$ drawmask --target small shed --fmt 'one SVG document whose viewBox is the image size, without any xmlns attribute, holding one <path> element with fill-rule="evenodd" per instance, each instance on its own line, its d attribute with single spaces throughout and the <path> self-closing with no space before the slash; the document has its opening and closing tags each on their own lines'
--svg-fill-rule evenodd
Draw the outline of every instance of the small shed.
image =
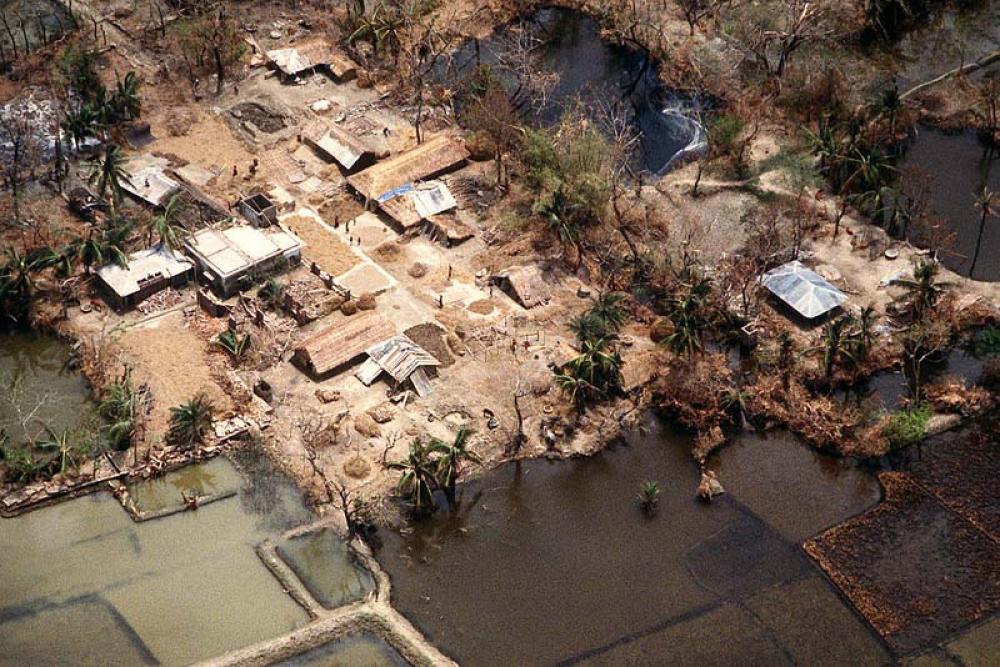
<svg viewBox="0 0 1000 667">
<path fill-rule="evenodd" d="M 391 376 L 397 385 L 410 381 L 419 396 L 424 397 L 429 395 L 432 391 L 425 369 L 434 368 L 441 364 L 438 360 L 408 337 L 401 333 L 365 350 L 369 357 L 355 374 L 362 383 L 369 387 L 383 372 Z"/>
<path fill-rule="evenodd" d="M 120 311 L 133 307 L 151 295 L 168 287 L 176 287 L 187 283 L 193 275 L 193 263 L 164 245 L 161 244 L 129 255 L 127 265 L 123 267 L 117 264 L 111 264 L 100 267 L 97 271 L 98 280 L 110 305 Z"/>
<path fill-rule="evenodd" d="M 375 163 L 377 156 L 376 151 L 368 146 L 359 138 L 347 131 L 335 125 L 328 125 L 322 121 L 315 121 L 302 130 L 303 140 L 317 151 L 326 159 L 334 161 L 341 165 L 346 172 L 352 172 L 367 168 Z"/>
<path fill-rule="evenodd" d="M 353 79 L 356 75 L 356 65 L 343 53 L 338 50 L 324 37 L 312 37 L 296 42 L 293 46 L 267 51 L 266 58 L 285 78 L 293 78 L 321 67 L 326 68 L 334 78 L 342 82 Z"/>
<path fill-rule="evenodd" d="M 762 276 L 761 283 L 777 297 L 804 318 L 811 320 L 819 317 L 838 307 L 846 301 L 848 296 L 821 276 L 797 260 L 785 264 L 769 271 Z"/>
<path fill-rule="evenodd" d="M 393 324 L 384 317 L 372 311 L 368 311 L 356 316 L 344 319 L 322 330 L 299 343 L 295 348 L 292 360 L 310 375 L 316 378 L 324 377 L 358 360 L 367 350 L 381 341 L 391 338 L 396 333 Z"/>
<path fill-rule="evenodd" d="M 398 189 L 411 187 L 414 182 L 430 179 L 455 169 L 465 163 L 469 156 L 469 152 L 461 142 L 445 136 L 438 136 L 424 142 L 416 147 L 392 157 L 349 177 L 348 182 L 359 194 L 369 201 L 385 202 L 393 198 Z"/>
<path fill-rule="evenodd" d="M 506 293 L 523 307 L 527 309 L 548 303 L 551 297 L 550 291 L 543 278 L 540 270 L 534 266 L 523 265 L 504 270 L 492 277 L 493 283 L 497 285 Z"/>
<path fill-rule="evenodd" d="M 267 227 L 277 223 L 277 207 L 265 194 L 257 194 L 244 198 L 237 202 L 237 208 L 246 219 L 257 227 Z"/>
</svg>

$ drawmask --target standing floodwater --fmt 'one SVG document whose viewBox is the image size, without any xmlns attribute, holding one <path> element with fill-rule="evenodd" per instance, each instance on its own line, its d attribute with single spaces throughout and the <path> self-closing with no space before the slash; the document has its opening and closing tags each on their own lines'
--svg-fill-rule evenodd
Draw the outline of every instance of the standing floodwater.
<svg viewBox="0 0 1000 667">
<path fill-rule="evenodd" d="M 556 83 L 548 93 L 542 106 L 531 114 L 534 121 L 547 124 L 556 122 L 568 106 L 579 99 L 590 105 L 613 107 L 620 102 L 640 135 L 640 156 L 643 168 L 653 173 L 662 173 L 670 167 L 672 161 L 687 150 L 693 150 L 701 138 L 701 127 L 674 111 L 690 103 L 662 85 L 658 77 L 658 64 L 641 53 L 601 39 L 598 23 L 579 11 L 550 7 L 538 11 L 522 25 L 511 26 L 479 44 L 467 43 L 454 55 L 453 67 L 460 75 L 470 73 L 477 63 L 495 64 L 507 32 L 524 29 L 530 30 L 538 43 L 538 66 L 542 72 L 556 76 Z"/>
<path fill-rule="evenodd" d="M 1000 281 L 1000 217 L 988 214 L 984 225 L 975 201 L 985 187 L 995 192 L 1000 191 L 1000 158 L 989 156 L 973 131 L 950 134 L 922 125 L 902 161 L 903 165 L 919 167 L 921 177 L 928 179 L 930 213 L 944 220 L 948 228 L 954 235 L 953 251 L 942 253 L 941 260 L 950 268 L 961 275 L 979 280 Z M 980 252 L 976 258 L 977 244 Z"/>
<path fill-rule="evenodd" d="M 644 664 L 839 664 L 874 665 L 888 661 L 882 645 L 843 601 L 801 549 L 801 539 L 874 505 L 880 496 L 876 479 L 848 465 L 820 457 L 787 436 L 742 439 L 735 449 L 722 452 L 720 477 L 735 490 L 706 505 L 693 498 L 699 475 L 690 458 L 690 440 L 656 427 L 651 433 L 584 459 L 561 462 L 538 461 L 506 466 L 463 488 L 463 506 L 456 516 L 443 511 L 429 521 L 413 523 L 405 535 L 387 532 L 378 558 L 393 579 L 393 603 L 439 646 L 463 665 Z M 641 481 L 658 480 L 663 490 L 657 515 L 647 519 L 637 507 L 636 496 Z"/>
<path fill-rule="evenodd" d="M 309 619 L 257 557 L 254 549 L 262 540 L 312 518 L 293 485 L 278 474 L 261 457 L 245 451 L 234 457 L 242 476 L 225 458 L 187 468 L 159 480 L 136 483 L 133 495 L 151 510 L 168 503 L 180 504 L 182 491 L 217 493 L 244 487 L 240 493 L 186 512 L 136 524 L 110 494 L 100 493 L 42 509 L 0 522 L 0 664 L 23 665 L 50 664 L 186 664 L 285 633 L 305 624 Z M 327 568 L 353 570 L 355 563 L 344 554 Z"/>
</svg>

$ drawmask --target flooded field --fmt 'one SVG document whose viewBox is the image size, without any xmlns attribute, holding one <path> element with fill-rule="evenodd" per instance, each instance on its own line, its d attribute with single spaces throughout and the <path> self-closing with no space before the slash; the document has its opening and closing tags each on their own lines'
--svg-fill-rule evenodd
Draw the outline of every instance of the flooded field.
<svg viewBox="0 0 1000 667">
<path fill-rule="evenodd" d="M 535 462 L 506 466 L 465 487 L 461 511 L 411 525 L 405 534 L 386 532 L 378 558 L 393 579 L 394 604 L 448 654 L 464 665 L 537 664 L 883 664 L 889 657 L 880 641 L 836 592 L 800 547 L 802 539 L 877 504 L 880 494 L 876 479 L 847 464 L 823 459 L 786 436 L 743 438 L 712 462 L 731 492 L 706 505 L 693 498 L 699 475 L 689 456 L 690 442 L 651 421 L 651 431 L 589 458 L 565 462 Z M 664 490 L 656 516 L 647 519 L 636 505 L 640 481 L 657 479 Z"/>
<path fill-rule="evenodd" d="M 5 555 L 0 561 L 0 664 L 186 664 L 287 632 L 306 623 L 309 619 L 259 560 L 253 548 L 265 538 L 311 519 L 296 490 L 259 455 L 244 452 L 233 457 L 236 466 L 222 459 L 186 469 L 163 480 L 137 484 L 133 489 L 142 501 L 154 505 L 167 503 L 184 488 L 208 491 L 234 487 L 242 475 L 248 482 L 240 494 L 179 514 L 140 523 L 133 522 L 111 494 L 100 493 L 0 521 L 0 545 Z M 334 553 L 325 567 L 353 571 L 353 563 Z"/>
<path fill-rule="evenodd" d="M 80 429 L 89 425 L 91 410 L 89 405 L 87 383 L 81 375 L 65 367 L 70 355 L 69 346 L 54 338 L 22 330 L 0 331 L 0 385 L 5 389 L 0 394 L 0 430 L 9 434 L 14 441 L 38 434 L 47 425 L 55 431 Z"/>
<path fill-rule="evenodd" d="M 984 225 L 975 203 L 984 186 L 993 191 L 1000 191 L 1000 157 L 988 158 L 974 131 L 950 134 L 921 125 L 917 134 L 902 160 L 900 165 L 918 167 L 922 177 L 929 179 L 929 207 L 932 214 L 945 220 L 955 236 L 952 252 L 942 253 L 941 259 L 950 268 L 958 273 L 978 280 L 995 281 L 1000 280 L 1000 220 L 995 216 L 988 216 Z M 913 239 L 919 246 L 920 238 Z"/>
<path fill-rule="evenodd" d="M 280 663 L 284 667 L 405 667 L 409 664 L 388 644 L 380 638 L 367 634 L 362 634 L 345 637 Z"/>
<path fill-rule="evenodd" d="M 634 126 L 641 131 L 640 152 L 643 167 L 653 173 L 662 173 L 668 169 L 676 154 L 700 140 L 700 129 L 684 118 L 671 112 L 688 104 L 661 84 L 658 77 L 658 65 L 640 53 L 601 39 L 598 23 L 581 12 L 551 7 L 537 11 L 525 24 L 539 40 L 539 67 L 542 72 L 554 76 L 556 81 L 541 107 L 534 112 L 535 119 L 544 123 L 556 122 L 569 105 L 580 98 L 607 102 L 610 108 L 620 101 L 625 101 Z M 459 75 L 470 73 L 478 63 L 497 63 L 497 55 L 504 47 L 509 28 L 477 45 L 468 42 L 455 54 L 453 66 Z"/>
<path fill-rule="evenodd" d="M 374 589 L 374 582 L 369 572 L 359 567 L 346 569 L 343 564 L 353 559 L 342 537 L 330 529 L 322 529 L 316 532 L 284 540 L 277 545 L 278 553 L 318 602 L 329 610 L 359 599 Z"/>
</svg>

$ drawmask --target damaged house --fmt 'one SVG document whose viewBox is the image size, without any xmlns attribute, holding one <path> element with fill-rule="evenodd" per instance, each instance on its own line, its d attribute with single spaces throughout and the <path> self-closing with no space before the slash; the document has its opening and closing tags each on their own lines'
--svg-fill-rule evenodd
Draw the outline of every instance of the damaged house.
<svg viewBox="0 0 1000 667">
<path fill-rule="evenodd" d="M 115 263 L 100 267 L 97 271 L 97 279 L 108 303 L 117 310 L 122 311 L 134 307 L 150 296 L 168 287 L 176 287 L 186 284 L 193 276 L 194 263 L 161 244 L 151 248 L 130 254 L 125 268 Z"/>
<path fill-rule="evenodd" d="M 218 293 L 224 297 L 228 297 L 250 286 L 264 274 L 301 259 L 302 241 L 291 232 L 278 225 L 262 230 L 248 224 L 240 224 L 223 229 L 203 229 L 189 236 L 184 242 L 185 249 L 194 260 L 203 279 Z"/>
<path fill-rule="evenodd" d="M 307 126 L 302 132 L 303 141 L 309 145 L 326 160 L 337 162 L 347 173 L 352 173 L 372 166 L 378 157 L 375 150 L 366 145 L 363 141 L 349 132 L 335 125 L 329 125 L 322 121 L 317 121 Z"/>
<path fill-rule="evenodd" d="M 390 377 L 397 388 L 409 381 L 419 396 L 426 397 L 432 392 L 427 373 L 441 364 L 436 358 L 405 335 L 397 335 L 365 350 L 369 357 L 354 375 L 368 387 L 384 373 Z"/>
<path fill-rule="evenodd" d="M 347 82 L 356 76 L 356 65 L 344 54 L 338 50 L 324 37 L 312 37 L 298 41 L 294 45 L 265 52 L 267 61 L 280 73 L 283 79 L 287 80 L 311 73 L 320 68 L 327 70 L 338 82 Z"/>
</svg>

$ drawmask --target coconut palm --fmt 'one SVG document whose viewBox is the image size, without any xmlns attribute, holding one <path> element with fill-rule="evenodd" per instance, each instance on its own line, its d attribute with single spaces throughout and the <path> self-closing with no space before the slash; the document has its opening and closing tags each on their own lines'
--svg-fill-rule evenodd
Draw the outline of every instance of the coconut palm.
<svg viewBox="0 0 1000 667">
<path fill-rule="evenodd" d="M 170 440 L 184 449 L 189 449 L 197 445 L 203 444 L 205 435 L 211 425 L 215 410 L 213 402 L 206 395 L 200 394 L 180 405 L 170 408 L 169 432 Z"/>
<path fill-rule="evenodd" d="M 562 390 L 570 395 L 577 407 L 582 409 L 589 402 L 609 395 L 619 390 L 621 386 L 621 357 L 613 346 L 613 340 L 608 337 L 594 340 L 582 341 L 581 346 L 581 354 L 566 364 L 561 371 L 556 373 L 556 380 Z"/>
<path fill-rule="evenodd" d="M 914 267 L 912 279 L 897 279 L 892 283 L 905 288 L 915 319 L 920 320 L 929 311 L 933 309 L 948 283 L 936 281 L 936 277 L 939 271 L 939 267 L 936 263 L 920 259 Z"/>
<path fill-rule="evenodd" d="M 75 110 L 68 113 L 66 118 L 62 124 L 62 128 L 72 139 L 75 147 L 78 151 L 81 144 L 89 137 L 96 135 L 99 130 L 98 118 L 93 109 L 90 105 L 82 104 Z"/>
<path fill-rule="evenodd" d="M 64 256 L 78 260 L 83 264 L 85 273 L 90 274 L 92 266 L 102 266 L 106 264 L 116 264 L 124 268 L 128 266 L 128 258 L 124 248 L 124 242 L 119 238 L 119 234 L 107 229 L 103 230 L 91 227 L 86 236 L 73 239 L 64 251 Z"/>
<path fill-rule="evenodd" d="M 13 245 L 5 247 L 3 251 L 4 263 L 0 268 L 0 313 L 5 315 L 16 321 L 21 321 L 29 312 L 36 287 L 35 276 L 42 271 L 59 263 L 60 255 L 48 248 L 38 248 L 22 253 Z"/>
<path fill-rule="evenodd" d="M 435 438 L 429 445 L 430 451 L 439 455 L 436 462 L 438 484 L 443 489 L 451 507 L 455 507 L 455 491 L 457 479 L 461 474 L 465 462 L 480 463 L 480 458 L 467 447 L 469 437 L 474 432 L 462 427 L 456 434 L 454 439 L 450 444 Z"/>
<path fill-rule="evenodd" d="M 130 71 L 125 75 L 124 79 L 117 82 L 116 89 L 113 99 L 113 104 L 117 113 L 126 119 L 131 120 L 139 118 L 141 111 L 141 100 L 138 93 L 140 84 L 138 77 L 134 71 Z"/>
<path fill-rule="evenodd" d="M 972 277 L 977 263 L 981 248 L 986 221 L 988 217 L 997 215 L 998 211 L 995 207 L 998 200 L 998 193 L 990 190 L 985 185 L 975 200 L 975 207 L 980 215 L 980 222 L 976 245 L 969 271 L 969 277 Z"/>
<path fill-rule="evenodd" d="M 851 346 L 854 351 L 855 357 L 859 360 L 867 360 L 870 351 L 874 344 L 874 328 L 879 318 L 879 316 L 873 303 L 862 308 L 857 321 L 858 327 L 856 331 L 851 334 Z"/>
<path fill-rule="evenodd" d="M 573 318 L 569 324 L 569 328 L 573 331 L 580 342 L 602 338 L 613 338 L 625 323 L 626 313 L 622 305 L 625 297 L 622 293 L 609 293 L 601 295 L 587 311 Z"/>
<path fill-rule="evenodd" d="M 180 248 L 183 237 L 187 234 L 187 230 L 179 220 L 186 207 L 186 202 L 176 193 L 169 199 L 162 212 L 152 217 L 147 228 L 147 244 L 152 246 L 154 237 L 159 238 L 159 243 L 172 251 Z"/>
<path fill-rule="evenodd" d="M 418 437 L 411 444 L 407 458 L 400 461 L 390 462 L 386 464 L 389 469 L 403 471 L 397 486 L 399 492 L 409 496 L 414 514 L 421 516 L 433 512 L 436 508 L 434 502 L 433 493 L 438 484 L 435 467 L 435 462 L 430 458 L 431 451 Z"/>
<path fill-rule="evenodd" d="M 690 357 L 703 350 L 703 337 L 714 323 L 708 298 L 711 291 L 711 282 L 707 279 L 699 279 L 688 288 L 686 293 L 672 297 L 669 302 L 668 318 L 673 325 L 673 331 L 661 341 L 676 354 L 686 354 Z"/>
<path fill-rule="evenodd" d="M 110 189 L 112 200 L 112 205 L 116 208 L 121 201 L 123 194 L 123 184 L 132 184 L 124 166 L 126 160 L 120 148 L 114 144 L 107 144 L 103 158 L 95 166 L 90 178 L 91 184 L 96 183 L 99 197 L 103 198 Z"/>
</svg>

